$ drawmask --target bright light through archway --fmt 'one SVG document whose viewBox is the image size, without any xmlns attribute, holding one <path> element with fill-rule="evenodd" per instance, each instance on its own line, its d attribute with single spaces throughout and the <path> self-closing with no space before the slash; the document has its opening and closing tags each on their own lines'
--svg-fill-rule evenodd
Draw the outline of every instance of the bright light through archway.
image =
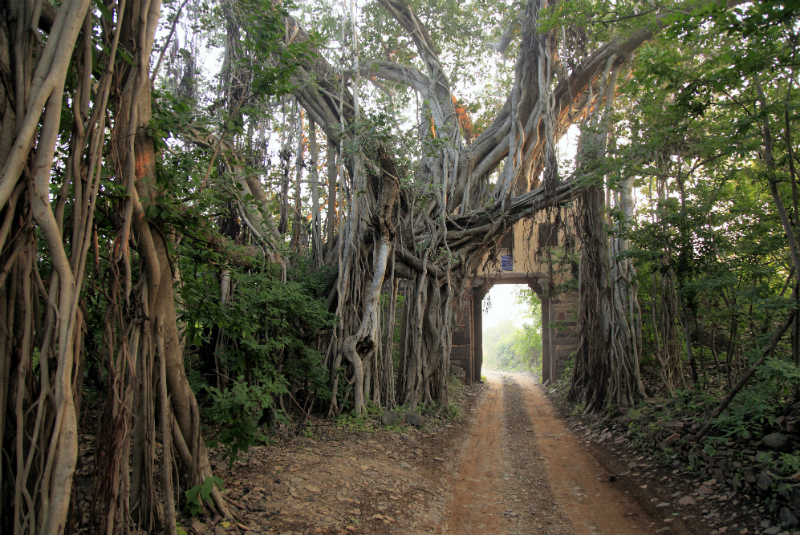
<svg viewBox="0 0 800 535">
<path fill-rule="evenodd" d="M 529 300 L 517 300 L 521 291 L 531 292 L 527 286 L 497 284 L 491 289 L 484 299 L 482 330 L 482 348 L 484 368 L 501 371 L 530 372 L 540 375 L 542 358 L 541 307 L 537 299 Z"/>
<path fill-rule="evenodd" d="M 524 314 L 524 306 L 516 303 L 516 296 L 519 290 L 528 288 L 527 286 L 517 285 L 496 285 L 490 289 L 484 300 L 483 327 L 484 331 L 488 328 L 496 326 L 510 318 L 516 327 L 522 327 L 525 321 Z"/>
</svg>

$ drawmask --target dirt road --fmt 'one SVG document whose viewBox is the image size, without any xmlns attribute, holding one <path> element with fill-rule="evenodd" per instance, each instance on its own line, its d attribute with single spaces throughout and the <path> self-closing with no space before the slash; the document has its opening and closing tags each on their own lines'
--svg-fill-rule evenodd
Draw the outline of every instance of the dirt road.
<svg viewBox="0 0 800 535">
<path fill-rule="evenodd" d="M 674 508 L 669 502 L 677 489 L 669 483 L 670 475 L 631 473 L 631 464 L 612 449 L 587 446 L 585 435 L 577 435 L 553 413 L 550 403 L 530 377 L 522 374 L 497 373 L 488 375 L 488 384 L 453 389 L 452 396 L 464 413 L 456 421 L 428 415 L 424 427 L 397 426 L 385 428 L 373 420 L 348 425 L 347 421 L 319 421 L 300 432 L 277 438 L 275 444 L 253 447 L 230 467 L 222 452 L 210 449 L 217 473 L 226 481 L 225 496 L 250 533 L 298 534 L 420 534 L 629 535 L 633 534 L 704 535 L 712 531 L 701 523 L 685 525 L 708 512 Z M 219 518 L 185 519 L 184 527 L 196 535 L 222 535 L 236 531 L 232 523 L 225 527 Z"/>
<path fill-rule="evenodd" d="M 654 509 L 631 483 L 620 480 L 610 481 L 610 472 L 583 445 L 553 413 L 549 403 L 530 377 L 522 374 L 497 373 L 488 375 L 489 390 L 471 430 L 457 476 L 447 519 L 447 530 L 454 534 L 503 533 L 535 533 L 632 535 L 653 533 L 686 534 L 697 533 L 677 517 Z"/>
</svg>

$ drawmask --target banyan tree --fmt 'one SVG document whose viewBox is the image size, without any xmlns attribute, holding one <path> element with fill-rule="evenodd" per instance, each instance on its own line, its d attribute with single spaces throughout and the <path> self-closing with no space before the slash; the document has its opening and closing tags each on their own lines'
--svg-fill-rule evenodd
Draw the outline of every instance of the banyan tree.
<svg viewBox="0 0 800 535">
<path fill-rule="evenodd" d="M 499 56 L 516 46 L 511 88 L 494 119 L 474 138 L 435 43 L 417 9 L 405 0 L 380 0 L 370 5 L 394 31 L 404 35 L 415 55 L 401 60 L 360 58 L 355 3 L 343 10 L 341 42 L 349 47 L 340 59 L 318 47 L 282 3 L 225 1 L 220 4 L 226 23 L 225 58 L 218 107 L 224 108 L 231 124 L 244 121 L 244 108 L 271 91 L 255 83 L 252 72 L 269 72 L 284 89 L 269 104 L 297 110 L 294 128 L 299 143 L 309 143 L 313 203 L 309 238 L 316 268 L 329 267 L 337 274 L 325 297 L 339 321 L 319 343 L 328 369 L 333 413 L 342 378 L 352 381 L 353 411 L 361 413 L 370 399 L 388 406 L 446 403 L 453 317 L 462 291 L 515 222 L 575 202 L 580 244 L 581 345 L 576 356 L 574 393 L 596 409 L 611 400 L 625 405 L 641 394 L 637 356 L 641 335 L 632 272 L 607 259 L 627 247 L 623 242 L 608 243 L 603 219 L 603 158 L 610 129 L 616 84 L 633 52 L 659 28 L 659 7 L 635 15 L 640 24 L 597 44 L 569 20 L 559 20 L 559 2 L 527 1 L 489 52 Z M 76 529 L 74 479 L 78 459 L 83 369 L 88 354 L 102 364 L 106 387 L 98 417 L 90 512 L 93 531 L 109 533 L 165 528 L 175 533 L 175 468 L 179 466 L 186 489 L 213 478 L 200 425 L 199 408 L 185 373 L 181 324 L 176 314 L 174 252 L 183 229 L 164 220 L 165 194 L 158 161 L 168 149 L 153 142 L 154 44 L 162 13 L 161 0 L 65 0 L 57 5 L 45 0 L 4 0 L 0 5 L 0 437 L 0 531 L 54 534 Z M 299 210 L 284 209 L 275 223 L 270 213 L 273 194 L 252 171 L 251 147 L 227 124 L 214 133 L 185 128 L 182 149 L 198 148 L 210 155 L 207 174 L 228 178 L 242 196 L 229 203 L 231 218 L 249 233 L 248 250 L 286 273 L 288 245 L 302 242 Z M 420 103 L 415 132 L 420 156 L 410 161 L 404 139 L 390 127 L 378 132 L 361 106 L 367 85 L 406 87 Z M 393 318 L 399 279 L 405 280 L 400 369 L 391 367 L 391 332 L 380 335 L 380 292 L 389 293 Z M 560 173 L 556 145 L 572 124 L 584 125 L 574 171 Z M 327 149 L 327 210 L 320 209 L 318 160 L 322 145 Z M 213 483 L 205 506 L 226 517 L 231 511 Z M 102 310 L 102 332 L 87 332 L 88 302 Z M 171 38 L 185 1 L 172 12 L 161 40 Z M 231 292 L 230 276 L 221 268 L 219 283 L 223 302 Z M 112 230 L 97 233 L 98 206 Z M 233 266 L 249 265 L 244 255 L 228 259 Z M 277 194 L 287 209 L 287 181 Z M 629 200 L 621 193 L 620 206 L 629 213 Z M 248 39 L 267 48 L 242 48 Z M 226 237 L 207 237 L 210 248 Z M 288 177 L 291 156 L 282 160 Z M 290 217 L 298 222 L 287 235 Z"/>
</svg>

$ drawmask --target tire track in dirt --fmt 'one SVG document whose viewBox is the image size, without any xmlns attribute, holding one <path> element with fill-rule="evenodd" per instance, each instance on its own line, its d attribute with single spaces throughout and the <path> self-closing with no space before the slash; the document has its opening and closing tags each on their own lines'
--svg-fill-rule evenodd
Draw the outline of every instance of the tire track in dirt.
<svg viewBox="0 0 800 535">
<path fill-rule="evenodd" d="M 558 505 L 554 503 L 545 471 L 536 446 L 532 442 L 532 426 L 519 385 L 504 374 L 488 373 L 489 390 L 480 408 L 464 447 L 459 473 L 455 480 L 446 533 L 458 535 L 485 534 L 549 534 L 570 535 L 574 533 L 565 519 Z"/>
<path fill-rule="evenodd" d="M 534 425 L 536 440 L 556 500 L 572 523 L 576 531 L 583 534 L 624 535 L 663 533 L 671 535 L 696 533 L 676 517 L 671 517 L 670 513 L 657 511 L 639 496 L 638 487 L 621 481 L 609 482 L 609 473 L 592 454 L 585 449 L 580 441 L 559 418 L 554 415 L 552 407 L 532 377 L 522 374 L 510 374 L 522 387 L 526 406 Z"/>
<path fill-rule="evenodd" d="M 467 441 L 458 476 L 453 489 L 453 499 L 448 517 L 449 532 L 458 535 L 466 535 L 476 533 L 502 533 L 502 506 L 499 479 L 502 475 L 503 438 L 502 429 L 503 400 L 502 395 L 502 384 L 497 377 L 491 376 L 488 381 L 491 388 L 481 406 L 473 428 Z"/>
<path fill-rule="evenodd" d="M 690 535 L 697 532 L 669 512 L 654 508 L 633 481 L 610 481 L 602 459 L 597 459 L 554 413 L 552 407 L 532 377 L 525 374 L 487 373 L 489 388 L 465 444 L 458 474 L 455 481 L 445 532 L 460 535 L 482 534 L 639 535 L 662 533 L 666 535 Z"/>
</svg>

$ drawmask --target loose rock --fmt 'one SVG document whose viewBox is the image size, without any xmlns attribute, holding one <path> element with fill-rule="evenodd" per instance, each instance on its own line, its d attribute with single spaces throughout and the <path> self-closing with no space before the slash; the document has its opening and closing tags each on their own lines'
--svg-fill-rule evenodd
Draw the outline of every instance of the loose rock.
<svg viewBox="0 0 800 535">
<path fill-rule="evenodd" d="M 800 522 L 795 514 L 790 510 L 786 507 L 781 507 L 779 514 L 779 518 L 781 522 L 781 527 L 786 528 L 797 526 Z"/>
<path fill-rule="evenodd" d="M 414 412 L 410 411 L 405 413 L 405 418 L 404 416 L 405 423 L 411 425 L 415 427 L 421 427 L 424 425 L 424 421 L 422 417 L 418 414 Z"/>
<path fill-rule="evenodd" d="M 396 411 L 390 410 L 391 411 L 386 411 L 383 415 L 381 419 L 381 424 L 385 426 L 390 426 L 397 422 L 399 415 Z"/>
<path fill-rule="evenodd" d="M 767 472 L 762 472 L 757 479 L 756 484 L 761 490 L 765 491 L 769 490 L 772 483 L 772 479 Z"/>
<path fill-rule="evenodd" d="M 782 451 L 786 452 L 791 451 L 792 448 L 787 437 L 781 433 L 772 433 L 762 438 L 760 443 L 762 447 L 778 451 Z"/>
</svg>

